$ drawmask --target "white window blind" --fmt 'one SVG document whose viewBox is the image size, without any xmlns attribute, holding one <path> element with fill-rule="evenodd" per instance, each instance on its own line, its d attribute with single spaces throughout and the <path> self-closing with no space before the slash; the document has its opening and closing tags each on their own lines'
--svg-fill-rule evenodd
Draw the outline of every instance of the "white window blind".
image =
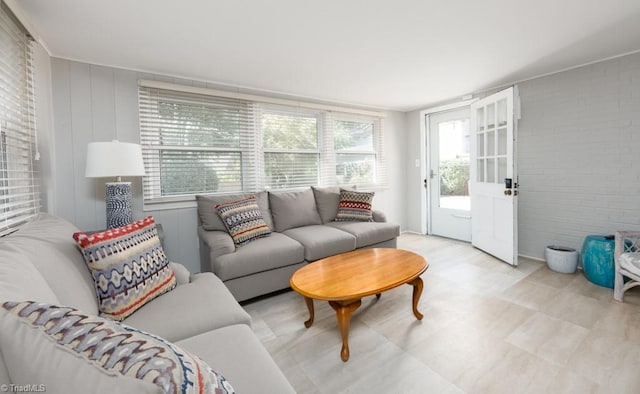
<svg viewBox="0 0 640 394">
<path fill-rule="evenodd" d="M 271 189 L 282 189 L 313 185 L 317 185 L 319 180 L 319 165 L 320 161 L 319 138 L 319 131 L 322 120 L 322 114 L 317 111 L 279 106 L 260 105 L 260 133 L 263 143 L 264 177 L 264 187 Z"/>
<path fill-rule="evenodd" d="M 206 94 L 206 89 L 185 87 L 185 91 L 179 91 L 180 86 L 172 85 L 175 89 L 159 88 L 141 83 L 139 94 L 141 141 L 146 170 L 143 186 L 145 204 L 192 200 L 195 194 L 250 192 L 268 189 L 286 189 L 316 185 L 339 185 L 364 188 L 386 186 L 382 117 L 315 108 L 311 104 L 291 105 L 256 100 L 256 96 L 233 94 Z"/>
<path fill-rule="evenodd" d="M 36 146 L 33 72 L 32 67 L 32 40 L 9 14 L 3 6 L 0 10 L 0 235 L 5 235 L 35 217 L 39 213 L 40 201 L 39 178 L 35 160 Z"/>
<path fill-rule="evenodd" d="M 139 98 L 141 142 L 146 173 L 143 182 L 144 198 L 146 202 L 155 202 L 183 200 L 185 196 L 207 193 L 239 192 L 251 188 L 255 183 L 256 164 L 253 151 L 255 145 L 253 129 L 253 105 L 246 101 L 156 89 L 140 88 Z"/>
</svg>

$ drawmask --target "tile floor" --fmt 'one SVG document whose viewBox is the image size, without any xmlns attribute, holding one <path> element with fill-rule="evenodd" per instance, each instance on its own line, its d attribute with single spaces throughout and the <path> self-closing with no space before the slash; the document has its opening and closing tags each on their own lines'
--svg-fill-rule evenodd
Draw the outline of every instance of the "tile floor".
<svg viewBox="0 0 640 394">
<path fill-rule="evenodd" d="M 398 247 L 422 254 L 430 262 L 430 269 L 422 276 L 425 284 L 419 307 L 425 318 L 417 322 L 411 311 L 411 286 L 403 286 L 383 293 L 382 299 L 366 298 L 352 317 L 350 337 L 351 359 L 344 364 L 340 359 L 341 342 L 334 311 L 326 303 L 316 302 L 316 313 L 314 325 L 307 330 L 303 324 L 308 314 L 303 298 L 291 291 L 243 304 L 254 320 L 254 330 L 298 393 L 624 393 L 640 393 L 640 286 L 627 292 L 625 303 L 614 302 L 611 290 L 588 282 L 580 270 L 575 274 L 560 274 L 549 270 L 543 262 L 521 258 L 517 269 L 498 261 L 465 243 L 434 237 L 405 234 L 400 237 Z"/>
</svg>

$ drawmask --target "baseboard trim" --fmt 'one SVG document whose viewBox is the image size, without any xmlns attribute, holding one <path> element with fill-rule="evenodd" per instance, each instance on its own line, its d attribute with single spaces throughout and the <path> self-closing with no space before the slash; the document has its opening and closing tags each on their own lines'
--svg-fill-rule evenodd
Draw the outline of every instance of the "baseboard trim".
<svg viewBox="0 0 640 394">
<path fill-rule="evenodd" d="M 427 235 L 416 231 L 404 230 L 406 231 L 401 231 L 400 234 L 406 234 L 423 235 Z"/>
<path fill-rule="evenodd" d="M 544 258 L 534 257 L 522 254 L 519 254 L 518 257 L 522 257 L 538 261 L 545 262 L 547 261 Z"/>
</svg>

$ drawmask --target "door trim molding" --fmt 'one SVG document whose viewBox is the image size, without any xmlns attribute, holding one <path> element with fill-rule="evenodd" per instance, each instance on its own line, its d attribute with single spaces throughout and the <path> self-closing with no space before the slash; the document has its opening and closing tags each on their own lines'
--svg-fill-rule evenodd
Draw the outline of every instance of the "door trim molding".
<svg viewBox="0 0 640 394">
<path fill-rule="evenodd" d="M 421 215 L 421 230 L 422 234 L 431 234 L 430 222 L 427 217 L 429 207 L 432 199 L 423 184 L 427 176 L 430 166 L 429 166 L 427 145 L 430 145 L 429 136 L 429 116 L 433 114 L 469 106 L 480 98 L 473 98 L 475 99 L 466 100 L 454 103 L 433 107 L 420 111 L 420 176 L 421 174 L 420 183 L 422 184 L 420 201 L 421 205 L 420 209 Z"/>
</svg>

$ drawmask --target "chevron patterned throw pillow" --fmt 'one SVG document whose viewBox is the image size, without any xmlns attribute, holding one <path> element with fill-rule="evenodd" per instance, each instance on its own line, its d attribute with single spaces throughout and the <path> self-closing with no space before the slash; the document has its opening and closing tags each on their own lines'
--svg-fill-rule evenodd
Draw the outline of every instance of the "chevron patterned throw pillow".
<svg viewBox="0 0 640 394">
<path fill-rule="evenodd" d="M 121 321 L 154 298 L 171 290 L 176 286 L 176 279 L 160 242 L 153 217 L 148 217 L 125 226 L 87 235 L 81 231 L 72 235 L 79 246 L 92 275 L 102 316 Z"/>
<path fill-rule="evenodd" d="M 270 235 L 271 231 L 264 220 L 255 196 L 244 199 L 223 204 L 216 205 L 215 208 L 225 225 L 235 244 L 239 246 L 245 245 L 253 240 Z"/>
</svg>

